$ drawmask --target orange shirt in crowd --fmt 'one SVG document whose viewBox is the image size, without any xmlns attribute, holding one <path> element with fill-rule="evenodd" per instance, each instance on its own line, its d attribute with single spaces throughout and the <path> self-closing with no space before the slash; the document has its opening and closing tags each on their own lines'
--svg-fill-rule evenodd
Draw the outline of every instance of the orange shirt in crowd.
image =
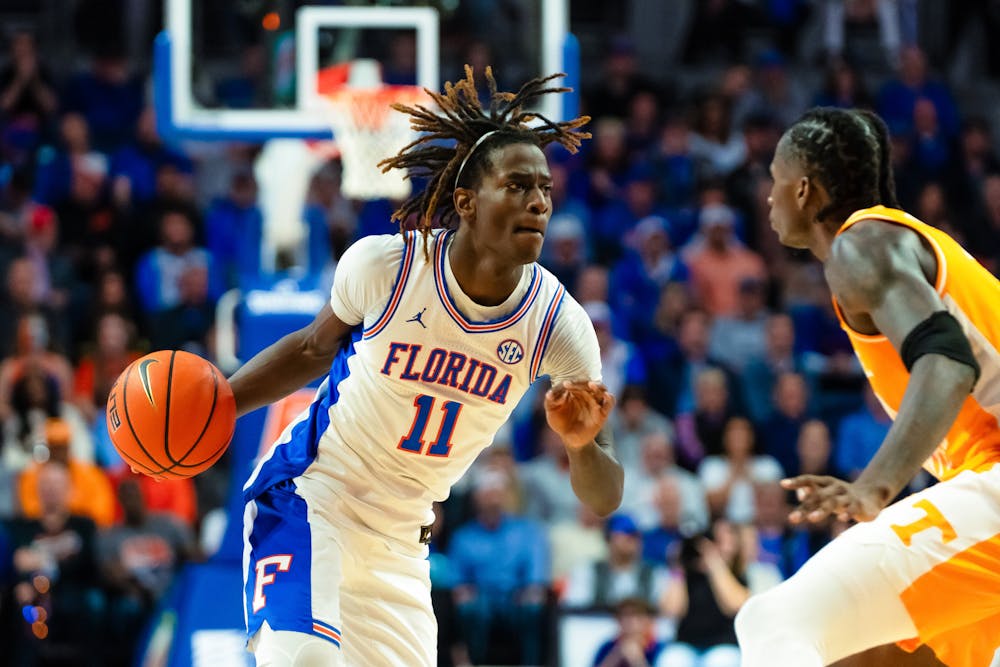
<svg viewBox="0 0 1000 667">
<path fill-rule="evenodd" d="M 72 486 L 69 503 L 71 513 L 91 518 L 100 528 L 110 527 L 114 522 L 117 504 L 111 483 L 105 472 L 95 465 L 70 459 L 68 466 Z M 21 473 L 19 484 L 19 499 L 24 517 L 36 519 L 41 517 L 41 507 L 37 490 L 38 463 L 33 463 Z"/>
</svg>

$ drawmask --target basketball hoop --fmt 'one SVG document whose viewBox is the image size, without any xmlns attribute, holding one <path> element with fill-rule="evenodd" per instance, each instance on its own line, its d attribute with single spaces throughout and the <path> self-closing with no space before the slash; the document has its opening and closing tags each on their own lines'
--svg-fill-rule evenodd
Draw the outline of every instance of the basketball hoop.
<svg viewBox="0 0 1000 667">
<path fill-rule="evenodd" d="M 401 170 L 393 170 L 383 174 L 377 166 L 379 161 L 395 155 L 418 135 L 411 129 L 409 116 L 390 108 L 393 103 L 408 104 L 425 103 L 431 99 L 419 86 L 381 86 L 368 88 L 342 87 L 325 93 L 327 118 L 333 130 L 335 143 L 340 154 L 343 167 L 342 193 L 348 198 L 361 199 L 402 199 L 410 194 L 411 185 Z"/>
</svg>

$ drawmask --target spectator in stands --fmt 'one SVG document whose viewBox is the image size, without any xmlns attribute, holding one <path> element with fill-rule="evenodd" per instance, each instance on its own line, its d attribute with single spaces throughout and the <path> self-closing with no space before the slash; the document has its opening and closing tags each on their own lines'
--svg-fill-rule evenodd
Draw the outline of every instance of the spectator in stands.
<svg viewBox="0 0 1000 667">
<path fill-rule="evenodd" d="M 835 467 L 849 480 L 855 480 L 872 459 L 888 433 L 892 421 L 867 383 L 864 389 L 864 405 L 859 410 L 844 417 L 837 428 L 837 437 L 834 458 Z"/>
<path fill-rule="evenodd" d="M 601 350 L 602 381 L 612 395 L 619 396 L 627 384 L 644 384 L 646 380 L 646 370 L 642 358 L 637 352 L 632 344 L 624 340 L 613 330 L 611 309 L 605 302 L 585 302 L 583 306 L 594 327 Z"/>
<path fill-rule="evenodd" d="M 141 356 L 134 343 L 136 332 L 135 325 L 117 313 L 109 312 L 100 317 L 96 322 L 94 338 L 89 350 L 78 363 L 74 375 L 72 400 L 87 422 L 91 424 L 99 417 L 104 418 L 104 406 L 112 384 L 128 365 Z"/>
<path fill-rule="evenodd" d="M 99 164 L 106 160 L 106 156 L 92 147 L 89 128 L 86 120 L 81 114 L 69 112 L 63 114 L 59 121 L 57 147 L 50 147 L 39 153 L 34 180 L 34 199 L 39 203 L 56 207 L 70 196 L 74 171 L 90 163 Z"/>
<path fill-rule="evenodd" d="M 915 112 L 918 100 L 923 99 L 928 100 L 933 106 L 944 136 L 954 138 L 959 134 L 959 115 L 953 95 L 945 83 L 939 82 L 930 78 L 925 54 L 917 45 L 905 47 L 901 52 L 898 76 L 886 82 L 878 94 L 877 111 L 894 133 L 901 131 L 905 133 L 914 128 Z"/>
<path fill-rule="evenodd" d="M 734 314 L 737 309 L 738 286 L 744 279 L 753 278 L 763 282 L 767 280 L 767 270 L 762 258 L 758 254 L 747 248 L 736 238 L 734 231 L 736 220 L 734 211 L 726 205 L 711 205 L 703 208 L 699 215 L 699 227 L 703 238 L 693 240 L 686 251 L 685 258 L 690 269 L 693 289 L 698 300 L 712 316 Z"/>
<path fill-rule="evenodd" d="M 124 523 L 112 527 L 97 537 L 97 554 L 104 581 L 110 590 L 108 628 L 108 639 L 112 655 L 126 660 L 131 658 L 135 646 L 145 624 L 158 601 L 167 590 L 183 562 L 195 556 L 194 540 L 189 528 L 171 516 L 148 511 L 137 479 L 125 479 L 118 486 L 118 498 L 124 513 Z"/>
<path fill-rule="evenodd" d="M 22 472 L 19 482 L 19 495 L 23 516 L 33 519 L 42 518 L 46 510 L 41 498 L 42 471 L 52 462 L 64 467 L 68 473 L 69 487 L 66 500 L 69 510 L 74 514 L 87 517 L 102 528 L 109 527 L 113 522 L 116 510 L 116 502 L 111 484 L 106 474 L 93 463 L 75 458 L 70 451 L 72 433 L 69 424 L 62 419 L 50 418 L 45 425 L 45 447 L 47 451 L 43 451 L 42 458 L 45 463 L 33 463 Z"/>
<path fill-rule="evenodd" d="M 35 211 L 40 205 L 33 201 L 31 197 L 32 184 L 28 166 L 14 167 L 8 166 L 3 169 L 4 178 L 0 178 L 0 275 L 6 276 L 10 262 L 22 254 L 26 232 Z"/>
<path fill-rule="evenodd" d="M 817 93 L 813 101 L 813 106 L 823 106 L 849 109 L 854 108 L 870 108 L 874 107 L 873 100 L 857 66 L 848 59 L 839 58 L 831 61 L 827 64 L 821 89 Z"/>
<path fill-rule="evenodd" d="M 790 74 L 788 64 L 784 56 L 775 49 L 766 49 L 757 55 L 754 62 L 753 83 L 747 95 L 742 98 L 739 105 L 733 110 L 733 123 L 739 126 L 752 114 L 770 114 L 776 117 L 781 127 L 787 127 L 794 123 L 809 107 L 809 95 L 801 82 L 801 78 Z"/>
<path fill-rule="evenodd" d="M 554 143 L 545 149 L 549 162 L 551 180 L 552 216 L 550 221 L 558 216 L 572 216 L 586 230 L 591 228 L 592 220 L 592 211 L 582 195 L 571 191 L 571 185 L 572 169 L 581 159 L 579 155 L 569 156 Z"/>
<path fill-rule="evenodd" d="M 96 285 L 92 299 L 90 321 L 96 321 L 107 312 L 117 314 L 127 321 L 135 322 L 135 309 L 126 279 L 119 270 L 109 270 L 100 274 L 95 281 Z"/>
<path fill-rule="evenodd" d="M 642 440 L 647 436 L 654 433 L 664 434 L 669 442 L 674 438 L 674 430 L 671 421 L 660 413 L 650 408 L 646 397 L 646 393 L 642 386 L 630 384 L 625 386 L 617 397 L 616 408 L 609 417 L 615 444 L 615 453 L 625 472 L 626 485 L 629 478 L 635 475 L 639 475 L 642 468 Z"/>
<path fill-rule="evenodd" d="M 974 220 L 982 214 L 982 203 L 981 198 L 982 184 L 987 175 L 1000 172 L 1000 162 L 996 155 L 992 130 L 989 122 L 983 116 L 973 116 L 965 120 L 962 125 L 960 138 L 956 151 L 955 165 L 946 178 L 944 185 L 947 191 L 946 202 L 950 204 L 949 209 L 964 238 L 968 241 Z"/>
<path fill-rule="evenodd" d="M 626 121 L 627 133 L 626 141 L 628 148 L 630 162 L 635 162 L 645 158 L 650 146 L 654 144 L 660 129 L 660 100 L 656 93 L 650 90 L 641 90 L 634 95 L 629 103 Z"/>
<path fill-rule="evenodd" d="M 666 284 L 660 291 L 657 303 L 651 315 L 647 312 L 647 316 L 641 327 L 633 332 L 634 341 L 643 357 L 646 366 L 650 385 L 656 384 L 658 380 L 657 370 L 679 356 L 680 350 L 678 343 L 680 324 L 684 314 L 691 306 L 691 295 L 686 284 L 675 282 Z"/>
<path fill-rule="evenodd" d="M 658 93 L 657 85 L 640 73 L 635 46 L 627 36 L 619 35 L 611 38 L 607 54 L 602 61 L 603 69 L 600 77 L 592 89 L 586 92 L 585 99 L 586 112 L 596 119 L 601 119 L 609 116 L 622 118 L 631 107 L 635 97 L 643 93 Z"/>
<path fill-rule="evenodd" d="M 981 188 L 981 197 L 983 209 L 983 213 L 975 218 L 968 235 L 970 252 L 979 259 L 989 269 L 996 275 L 1000 275 L 1000 172 L 995 172 L 987 175 L 983 180 Z"/>
<path fill-rule="evenodd" d="M 585 266 L 579 275 L 573 293 L 574 297 L 581 303 L 592 302 L 607 302 L 609 295 L 609 273 L 605 267 L 594 264 Z"/>
<path fill-rule="evenodd" d="M 72 383 L 72 368 L 64 356 L 51 351 L 45 347 L 47 332 L 44 320 L 39 315 L 29 315 L 19 319 L 16 326 L 19 341 L 18 354 L 0 362 L 0 414 L 4 415 L 4 431 L 3 464 L 9 471 L 21 471 L 36 453 L 37 446 L 45 442 L 44 432 L 46 419 L 59 416 L 70 426 L 73 455 L 82 460 L 92 461 L 94 448 L 86 423 L 74 406 L 65 400 L 70 394 Z"/>
<path fill-rule="evenodd" d="M 612 265 L 619 260 L 626 249 L 626 244 L 622 242 L 629 237 L 639 222 L 652 216 L 660 216 L 657 200 L 655 176 L 650 166 L 641 162 L 630 167 L 622 177 L 620 184 L 620 192 L 614 193 L 609 201 L 598 208 L 592 223 L 591 254 L 597 262 L 606 265 Z"/>
<path fill-rule="evenodd" d="M 678 484 L 681 492 L 682 512 L 681 520 L 690 529 L 695 526 L 703 528 L 707 525 L 708 511 L 705 499 L 704 489 L 696 476 L 676 464 L 672 436 L 665 432 L 650 432 L 641 441 L 642 460 L 640 469 L 630 476 L 626 473 L 621 511 L 632 516 L 643 531 L 663 519 L 657 501 L 663 479 L 669 479 Z"/>
<path fill-rule="evenodd" d="M 698 480 L 685 471 L 677 471 L 673 474 L 664 474 L 657 479 L 652 499 L 652 504 L 656 511 L 657 523 L 643 532 L 643 559 L 651 563 L 664 565 L 673 562 L 675 551 L 684 537 L 698 533 L 707 528 L 708 516 L 704 492 Z M 696 510 L 691 507 L 694 503 L 701 506 Z"/>
<path fill-rule="evenodd" d="M 678 459 L 685 468 L 696 469 L 704 457 L 721 455 L 724 451 L 724 440 L 723 435 L 726 425 L 736 412 L 730 399 L 731 390 L 726 374 L 719 368 L 708 367 L 700 370 L 694 379 L 694 404 L 691 410 L 679 413 L 676 418 L 675 423 L 677 429 Z"/>
<path fill-rule="evenodd" d="M 757 558 L 764 563 L 769 563 L 778 568 L 783 578 L 788 578 L 798 570 L 829 538 L 829 532 L 825 526 L 817 526 L 813 524 L 794 526 L 789 525 L 787 518 L 791 508 L 788 501 L 788 492 L 777 483 L 756 484 L 755 491 L 755 513 L 754 524 L 757 536 Z"/>
<path fill-rule="evenodd" d="M 622 600 L 615 607 L 615 617 L 618 624 L 618 634 L 600 646 L 593 661 L 593 667 L 654 667 L 663 648 L 663 643 L 656 638 L 654 621 L 657 608 L 642 597 L 633 597 Z"/>
<path fill-rule="evenodd" d="M 697 103 L 694 122 L 689 140 L 692 154 L 699 166 L 699 171 L 705 176 L 724 178 L 742 164 L 745 158 L 746 146 L 740 131 L 733 124 L 731 101 L 722 94 L 713 92 L 702 96 Z"/>
<path fill-rule="evenodd" d="M 624 256 L 615 264 L 610 277 L 611 306 L 615 313 L 624 318 L 624 331 L 632 341 L 646 328 L 645 324 L 650 318 L 650 314 L 657 306 L 662 288 L 671 282 L 686 283 L 688 279 L 688 269 L 672 246 L 667 219 L 660 216 L 650 216 L 640 220 L 631 233 Z"/>
<path fill-rule="evenodd" d="M 917 202 L 916 209 L 913 214 L 918 219 L 936 228 L 941 229 L 960 242 L 965 243 L 964 231 L 955 225 L 953 221 L 953 209 L 948 205 L 944 185 L 939 181 L 933 180 L 925 183 L 920 191 Z"/>
<path fill-rule="evenodd" d="M 586 265 L 588 252 L 585 228 L 576 216 L 569 214 L 557 214 L 552 217 L 546 230 L 543 263 L 564 285 L 573 285 L 577 283 L 580 273 Z"/>
<path fill-rule="evenodd" d="M 692 411 L 695 405 L 694 380 L 698 373 L 707 368 L 720 368 L 721 364 L 708 357 L 708 341 L 711 319 L 706 312 L 698 308 L 688 308 L 680 316 L 677 326 L 677 337 L 678 354 L 650 354 L 646 357 L 650 376 L 649 391 L 650 403 L 653 408 L 666 415 L 671 416 Z"/>
<path fill-rule="evenodd" d="M 182 304 L 182 280 L 186 273 L 195 269 L 202 269 L 208 272 L 209 280 L 208 294 L 216 299 L 220 292 L 212 273 L 216 272 L 215 260 L 206 249 L 195 244 L 195 228 L 189 217 L 181 209 L 165 213 L 160 222 L 161 244 L 141 257 L 136 270 L 136 291 L 142 310 L 147 317 L 153 317 Z"/>
<path fill-rule="evenodd" d="M 184 173 L 189 174 L 194 170 L 191 160 L 182 153 L 164 145 L 156 130 L 155 112 L 151 106 L 147 106 L 138 118 L 134 140 L 124 144 L 112 154 L 110 169 L 116 203 L 122 208 L 141 207 L 153 199 L 156 193 L 157 169 L 163 164 L 171 164 Z"/>
<path fill-rule="evenodd" d="M 0 465 L 6 472 L 6 476 L 19 474 L 32 460 L 36 445 L 44 442 L 44 426 L 47 419 L 59 416 L 62 408 L 57 381 L 36 365 L 29 365 L 12 385 L 9 395 L 9 402 L 5 406 L 7 415 L 3 422 L 3 447 Z"/>
<path fill-rule="evenodd" d="M 922 183 L 926 184 L 929 181 L 940 181 L 947 177 L 954 165 L 953 145 L 955 137 L 946 135 L 939 120 L 937 109 L 928 98 L 918 98 L 914 104 L 913 117 L 909 139 L 912 145 L 910 155 Z"/>
<path fill-rule="evenodd" d="M 544 530 L 535 522 L 508 513 L 509 478 L 499 470 L 485 470 L 475 482 L 474 498 L 476 511 L 475 519 L 459 528 L 450 540 L 449 555 L 455 574 L 454 600 L 470 657 L 475 664 L 485 662 L 492 632 L 502 629 L 505 637 L 515 637 L 519 640 L 522 664 L 540 664 L 542 660 L 542 615 L 549 585 L 549 547 Z"/>
<path fill-rule="evenodd" d="M 710 334 L 709 355 L 725 364 L 727 368 L 736 374 L 740 374 L 750 362 L 764 358 L 766 354 L 766 331 L 769 314 L 766 304 L 767 285 L 756 278 L 744 278 L 738 286 L 737 310 L 731 315 L 720 315 L 713 320 Z"/>
<path fill-rule="evenodd" d="M 588 203 L 595 208 L 600 208 L 622 196 L 629 166 L 626 139 L 626 128 L 622 119 L 613 117 L 604 117 L 593 124 L 593 138 L 587 155 L 586 182 L 585 192 L 588 198 Z M 571 191 L 576 192 L 579 186 L 575 186 Z M 609 232 L 601 236 L 611 236 Z"/>
<path fill-rule="evenodd" d="M 686 115 L 676 110 L 669 113 L 662 126 L 658 142 L 653 145 L 650 162 L 656 181 L 660 202 L 670 210 L 691 205 L 695 199 L 698 170 L 696 159 L 691 150 L 691 128 Z"/>
<path fill-rule="evenodd" d="M 31 32 L 20 30 L 11 32 L 9 40 L 9 61 L 0 71 L 0 126 L 2 151 L 0 157 L 7 157 L 16 163 L 23 163 L 36 147 L 47 129 L 46 125 L 56 111 L 59 101 L 56 94 L 53 77 L 47 66 L 39 60 L 36 39 Z"/>
<path fill-rule="evenodd" d="M 65 182 L 57 181 L 55 186 L 66 189 L 50 193 L 59 224 L 58 234 L 61 248 L 73 261 L 77 274 L 86 280 L 98 270 L 110 267 L 117 263 L 125 244 L 123 217 L 110 196 L 109 179 L 109 162 L 106 155 L 90 149 L 85 121 L 77 114 L 67 114 L 63 119 L 63 130 L 69 153 L 65 158 L 65 172 L 51 175 L 59 179 L 66 178 Z M 41 189 L 48 177 L 40 172 L 38 185 Z M 62 164 L 58 157 L 51 165 L 53 169 L 60 169 Z"/>
<path fill-rule="evenodd" d="M 0 302 L 0 321 L 6 322 L 8 326 L 0 327 L 0 358 L 26 353 L 26 349 L 22 347 L 18 350 L 19 345 L 30 343 L 34 345 L 41 344 L 44 349 L 50 347 L 63 352 L 69 348 L 69 333 L 62 312 L 45 301 L 44 285 L 37 263 L 27 256 L 22 256 L 9 263 L 6 278 L 6 292 Z M 24 340 L 17 326 L 11 326 L 26 316 L 39 317 L 43 322 L 46 340 Z"/>
<path fill-rule="evenodd" d="M 776 459 L 785 473 L 790 476 L 798 474 L 800 463 L 796 447 L 802 426 L 809 418 L 808 406 L 809 402 L 808 387 L 805 380 L 799 373 L 785 372 L 777 377 L 772 394 L 773 399 L 773 412 L 761 427 L 761 431 L 765 452 Z"/>
<path fill-rule="evenodd" d="M 786 372 L 794 372 L 802 375 L 810 389 L 815 385 L 816 365 L 824 363 L 815 355 L 808 355 L 796 351 L 795 331 L 792 319 L 787 313 L 775 313 L 768 317 L 765 326 L 765 348 L 763 356 L 748 360 L 742 372 L 744 400 L 749 415 L 754 423 L 763 424 L 773 412 L 773 389 L 778 376 Z"/>
<path fill-rule="evenodd" d="M 607 559 L 608 549 L 603 528 L 603 519 L 580 502 L 577 508 L 577 514 L 574 519 L 557 521 L 549 525 L 548 534 L 551 547 L 551 574 L 557 594 L 561 594 L 567 584 L 569 575 L 581 564 Z"/>
<path fill-rule="evenodd" d="M 151 317 L 152 324 L 150 337 L 152 348 L 157 349 L 183 349 L 205 357 L 210 356 L 210 347 L 208 343 L 209 332 L 213 328 L 215 319 L 215 304 L 218 294 L 213 292 L 212 280 L 209 266 L 195 265 L 185 270 L 178 278 L 178 302 L 174 305 L 158 312 Z"/>
<path fill-rule="evenodd" d="M 524 510 L 526 516 L 536 521 L 548 523 L 561 521 L 574 520 L 577 514 L 577 500 L 573 493 L 569 475 L 569 463 L 568 456 L 557 434 L 545 425 L 541 427 L 540 435 L 542 450 L 541 455 L 520 466 L 519 474 L 525 503 Z"/>
<path fill-rule="evenodd" d="M 746 577 L 746 560 L 737 531 L 727 520 L 715 520 L 710 534 L 686 538 L 681 545 L 669 584 L 660 600 L 659 607 L 662 614 L 678 623 L 674 642 L 667 645 L 658 664 L 667 667 L 739 667 L 739 658 L 734 625 L 735 615 L 750 595 Z"/>
<path fill-rule="evenodd" d="M 256 279 L 261 269 L 261 255 L 263 235 L 263 219 L 261 211 L 257 205 L 257 184 L 251 171 L 245 170 L 234 173 L 227 196 L 214 200 L 205 216 L 206 246 L 218 266 L 226 287 L 238 287 L 248 279 Z"/>
<path fill-rule="evenodd" d="M 742 124 L 742 133 L 746 148 L 746 156 L 742 164 L 725 179 L 726 197 L 744 222 L 743 237 L 747 244 L 762 254 L 774 271 L 774 264 L 784 260 L 786 255 L 770 228 L 767 198 L 771 185 L 770 164 L 781 133 L 781 125 L 771 113 L 757 112 L 747 115 Z"/>
<path fill-rule="evenodd" d="M 843 477 L 841 473 L 835 466 L 831 458 L 832 450 L 831 437 L 829 429 L 823 421 L 816 419 L 811 419 L 803 423 L 799 433 L 796 449 L 799 461 L 799 469 L 796 474 Z"/>
<path fill-rule="evenodd" d="M 32 210 L 25 236 L 24 250 L 25 256 L 35 264 L 38 278 L 35 288 L 39 295 L 39 302 L 47 304 L 58 313 L 65 313 L 76 318 L 80 309 L 80 302 L 87 296 L 85 287 L 78 286 L 73 264 L 71 260 L 58 246 L 58 224 L 53 210 L 45 206 L 35 206 Z"/>
<path fill-rule="evenodd" d="M 329 290 L 332 283 L 336 261 L 354 237 L 358 222 L 356 212 L 351 203 L 341 192 L 341 170 L 336 163 L 330 163 L 317 170 L 312 179 L 303 216 L 307 226 L 307 234 L 303 235 L 304 246 L 301 250 L 299 264 L 305 266 L 310 274 L 324 276 L 321 280 L 322 289 Z"/>
<path fill-rule="evenodd" d="M 883 55 L 880 63 L 873 57 L 868 57 L 869 65 L 877 67 L 881 63 L 883 70 L 887 66 L 894 69 L 899 66 L 902 47 L 911 43 L 916 39 L 915 30 L 915 16 L 910 16 L 910 12 L 915 12 L 915 4 L 906 0 L 878 0 L 863 2 L 846 2 L 842 0 L 828 0 L 824 3 L 824 31 L 823 40 L 828 61 L 841 60 L 845 54 L 859 51 L 856 44 L 853 49 L 846 45 L 846 34 L 848 26 L 877 23 Z M 906 35 L 900 9 L 906 14 Z"/>
<path fill-rule="evenodd" d="M 145 202 L 134 202 L 134 206 L 128 212 L 128 222 L 125 234 L 122 266 L 131 271 L 140 257 L 153 248 L 163 239 L 160 235 L 162 219 L 169 214 L 179 212 L 186 216 L 192 225 L 195 239 L 202 238 L 202 219 L 203 213 L 194 200 L 194 186 L 192 175 L 182 170 L 172 161 L 163 161 L 157 165 L 155 173 L 155 193 L 152 199 Z"/>
<path fill-rule="evenodd" d="M 97 586 L 98 569 L 95 557 L 96 528 L 92 519 L 75 513 L 70 497 L 76 487 L 65 465 L 51 460 L 37 470 L 37 486 L 31 501 L 39 509 L 34 517 L 12 522 L 10 531 L 16 580 L 14 595 L 16 605 L 29 611 L 26 615 L 17 614 L 14 619 L 19 637 L 6 649 L 15 654 L 15 665 L 44 664 L 48 651 L 61 648 L 72 665 L 103 665 L 101 637 L 104 598 Z"/>
<path fill-rule="evenodd" d="M 608 610 L 626 598 L 639 597 L 654 605 L 665 588 L 668 576 L 666 569 L 642 560 L 642 536 L 634 520 L 626 514 L 618 513 L 609 518 L 605 528 L 608 547 L 608 555 L 606 560 L 584 563 L 572 571 L 561 603 L 563 607 L 571 609 L 591 609 Z"/>
<path fill-rule="evenodd" d="M 130 71 L 130 65 L 117 45 L 108 42 L 102 53 L 96 54 L 89 70 L 80 72 L 71 78 L 62 97 L 63 106 L 66 110 L 81 113 L 86 119 L 92 131 L 95 144 L 103 150 L 111 150 L 126 142 L 131 137 L 144 105 L 144 85 L 141 79 Z"/>
<path fill-rule="evenodd" d="M 754 487 L 761 484 L 776 483 L 784 477 L 784 472 L 779 464 L 773 457 L 760 454 L 757 450 L 756 435 L 750 421 L 741 417 L 733 417 L 726 422 L 723 434 L 724 455 L 709 455 L 701 463 L 697 472 L 707 494 L 708 503 L 713 516 L 723 516 L 735 523 L 750 523 L 755 516 Z"/>
</svg>

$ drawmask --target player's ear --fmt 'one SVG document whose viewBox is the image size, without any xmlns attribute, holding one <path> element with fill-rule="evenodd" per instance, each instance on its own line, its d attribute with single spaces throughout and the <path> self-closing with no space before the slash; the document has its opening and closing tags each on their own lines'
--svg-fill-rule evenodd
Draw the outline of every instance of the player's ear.
<svg viewBox="0 0 1000 667">
<path fill-rule="evenodd" d="M 799 210 L 804 210 L 806 207 L 813 189 L 813 184 L 808 176 L 802 176 L 798 182 L 796 190 L 796 202 Z"/>
<path fill-rule="evenodd" d="M 476 198 L 474 190 L 466 188 L 456 188 L 453 195 L 454 208 L 462 220 L 470 220 L 474 219 L 476 210 Z"/>
</svg>

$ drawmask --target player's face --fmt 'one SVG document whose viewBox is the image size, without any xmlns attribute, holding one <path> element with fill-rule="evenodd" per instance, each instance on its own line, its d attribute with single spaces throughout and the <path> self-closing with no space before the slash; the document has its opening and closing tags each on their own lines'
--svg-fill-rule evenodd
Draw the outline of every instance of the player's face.
<svg viewBox="0 0 1000 667">
<path fill-rule="evenodd" d="M 499 148 L 490 156 L 493 168 L 485 173 L 476 191 L 475 206 L 475 219 L 471 227 L 477 244 L 516 264 L 526 264 L 536 261 L 540 254 L 552 207 L 551 194 L 552 180 L 544 153 L 535 145 L 519 143 Z"/>
<path fill-rule="evenodd" d="M 811 224 L 804 210 L 805 197 L 803 192 L 805 175 L 795 161 L 789 158 L 782 140 L 769 167 L 772 178 L 772 186 L 768 201 L 770 209 L 770 225 L 777 234 L 780 242 L 784 245 L 797 248 L 808 248 L 811 235 Z"/>
</svg>

